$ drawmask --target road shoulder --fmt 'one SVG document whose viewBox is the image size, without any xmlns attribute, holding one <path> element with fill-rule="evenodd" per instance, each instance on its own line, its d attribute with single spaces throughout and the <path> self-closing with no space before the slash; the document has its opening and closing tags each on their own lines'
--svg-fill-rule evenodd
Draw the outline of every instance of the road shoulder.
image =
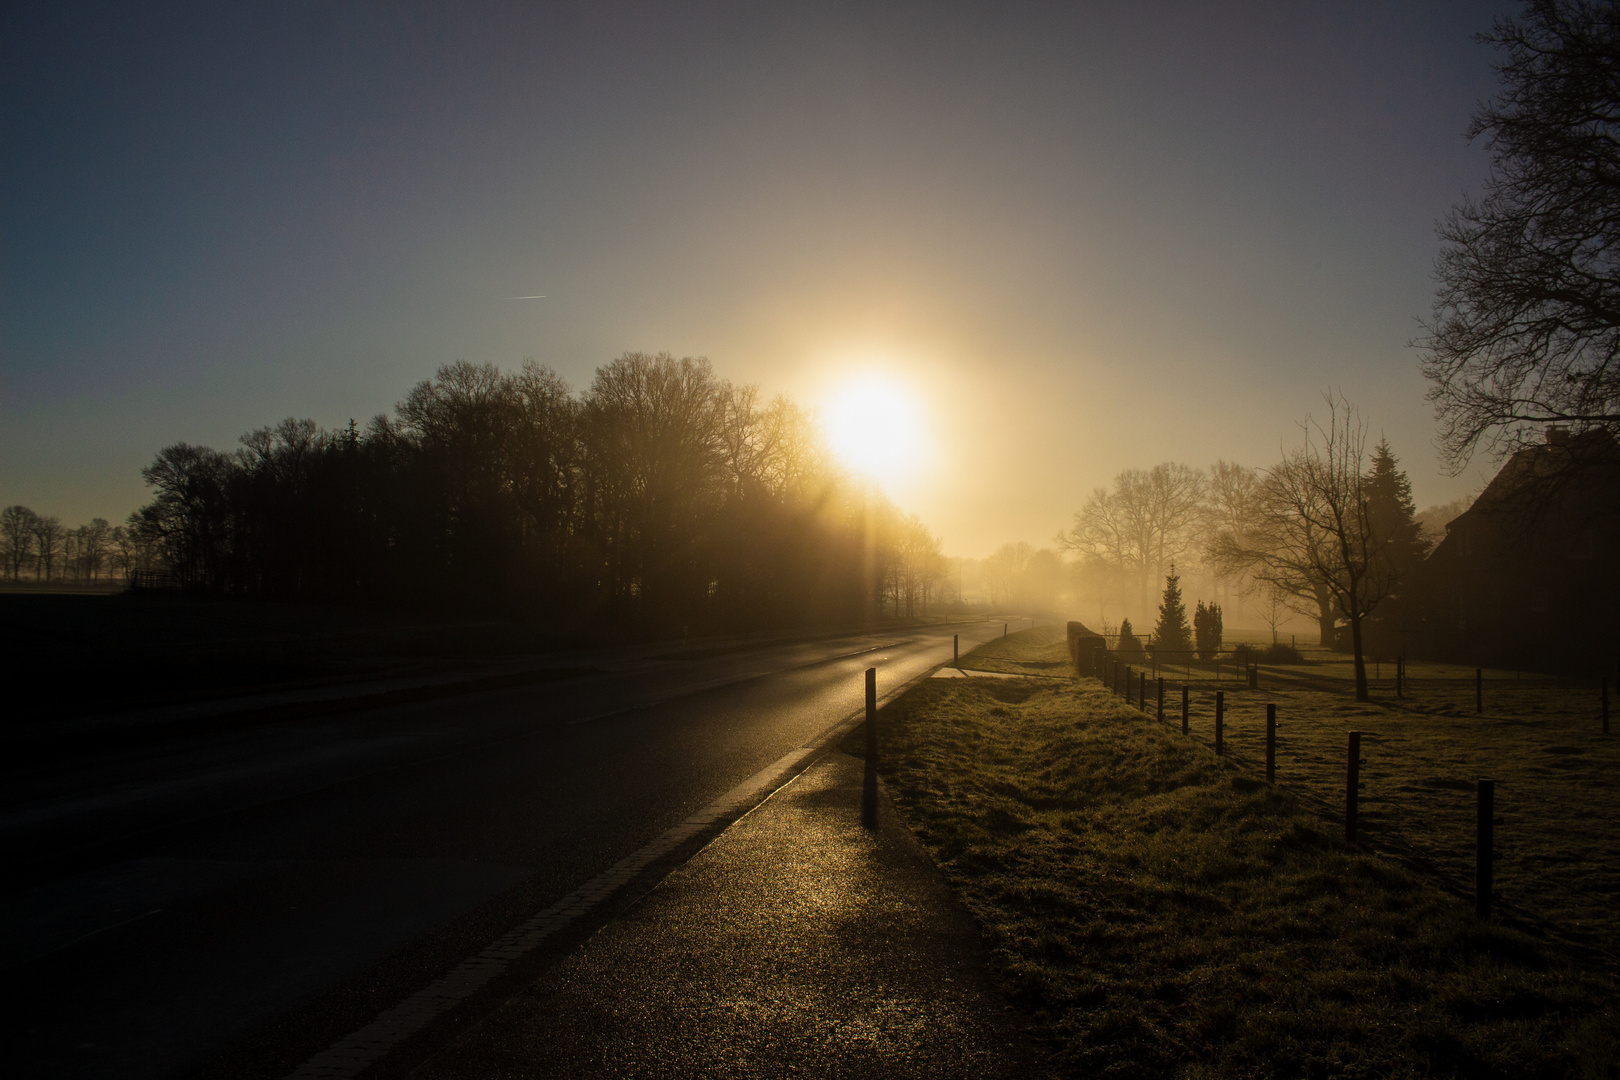
<svg viewBox="0 0 1620 1080">
<path fill-rule="evenodd" d="M 859 825 L 863 763 L 842 753 L 827 754 L 664 880 L 660 886 L 563 962 L 426 1061 L 413 1076 L 503 1075 L 592 1077 L 808 1075 L 850 1077 L 1039 1076 L 1043 1054 L 994 984 L 978 929 L 884 797 L 875 833 Z"/>
</svg>

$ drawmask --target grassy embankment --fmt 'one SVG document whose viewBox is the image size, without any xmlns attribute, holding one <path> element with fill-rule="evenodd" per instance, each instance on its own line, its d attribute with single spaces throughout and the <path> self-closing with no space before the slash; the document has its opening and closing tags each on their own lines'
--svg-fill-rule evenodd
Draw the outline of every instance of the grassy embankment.
<svg viewBox="0 0 1620 1080">
<path fill-rule="evenodd" d="M 1156 724 L 1087 680 L 931 680 L 884 710 L 883 772 L 893 798 L 988 935 L 1012 996 L 1033 1010 L 1069 1072 L 1103 1076 L 1614 1076 L 1620 1055 L 1620 1016 L 1612 1005 L 1616 982 L 1601 958 L 1528 929 L 1476 923 L 1470 905 L 1383 854 L 1343 844 L 1337 824 L 1312 807 L 1309 788 L 1265 785 L 1254 770 Z M 999 640 L 964 658 L 967 667 L 1045 676 L 1063 671 L 1062 631 L 1052 627 Z M 1293 699 L 1293 750 L 1304 748 L 1300 728 L 1343 726 L 1345 717 L 1305 719 L 1303 702 Z"/>
</svg>

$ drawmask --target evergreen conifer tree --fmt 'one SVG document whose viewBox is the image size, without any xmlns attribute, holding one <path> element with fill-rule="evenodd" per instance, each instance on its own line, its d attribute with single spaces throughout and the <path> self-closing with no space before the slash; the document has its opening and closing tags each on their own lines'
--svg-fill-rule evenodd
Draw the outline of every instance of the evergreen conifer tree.
<svg viewBox="0 0 1620 1080">
<path fill-rule="evenodd" d="M 1178 653 L 1184 653 L 1191 648 L 1191 635 L 1184 603 L 1179 586 L 1179 576 L 1174 573 L 1174 564 L 1167 578 L 1159 612 L 1159 618 L 1154 633 L 1154 654 L 1173 660 Z"/>
<path fill-rule="evenodd" d="M 1427 554 L 1429 544 L 1423 538 L 1411 492 L 1411 484 L 1405 473 L 1401 471 L 1386 439 L 1380 441 L 1374 452 L 1371 468 L 1365 477 L 1366 511 L 1377 548 L 1382 574 L 1394 583 L 1394 591 L 1399 592 L 1399 582 L 1409 579 L 1414 570 Z"/>
<path fill-rule="evenodd" d="M 1200 659 L 1208 661 L 1215 657 L 1222 645 L 1223 627 L 1222 611 L 1219 604 L 1212 603 L 1207 606 L 1200 600 L 1196 608 L 1193 623 L 1195 646 Z"/>
<path fill-rule="evenodd" d="M 1122 660 L 1139 663 L 1145 654 L 1140 639 L 1135 633 L 1129 619 L 1122 620 L 1119 633 L 1119 640 L 1116 650 Z"/>
</svg>

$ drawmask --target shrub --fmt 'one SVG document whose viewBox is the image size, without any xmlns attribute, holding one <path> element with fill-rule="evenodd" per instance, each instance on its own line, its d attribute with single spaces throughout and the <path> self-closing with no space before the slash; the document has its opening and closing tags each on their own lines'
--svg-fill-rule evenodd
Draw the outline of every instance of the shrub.
<svg viewBox="0 0 1620 1080">
<path fill-rule="evenodd" d="M 1135 635 L 1129 619 L 1124 619 L 1120 625 L 1119 640 L 1115 650 L 1119 658 L 1127 662 L 1141 663 L 1145 656 L 1143 646 L 1139 638 Z"/>
<path fill-rule="evenodd" d="M 1276 664 L 1300 664 L 1305 662 L 1301 653 L 1293 647 L 1279 643 L 1274 643 L 1261 654 L 1261 658 L 1264 662 Z"/>
<path fill-rule="evenodd" d="M 1199 600 L 1195 613 L 1193 625 L 1196 649 L 1201 660 L 1209 661 L 1215 658 L 1221 648 L 1223 627 L 1222 622 L 1222 610 L 1219 604 L 1212 603 L 1208 605 Z"/>
</svg>

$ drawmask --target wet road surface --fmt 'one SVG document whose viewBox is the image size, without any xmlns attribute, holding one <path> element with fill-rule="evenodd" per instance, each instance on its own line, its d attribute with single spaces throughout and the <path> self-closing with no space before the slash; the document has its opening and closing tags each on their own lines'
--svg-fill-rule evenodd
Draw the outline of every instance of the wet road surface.
<svg viewBox="0 0 1620 1080">
<path fill-rule="evenodd" d="M 999 621 L 757 648 L 681 660 L 599 661 L 597 673 L 552 683 L 402 707 L 138 742 L 102 754 L 83 747 L 42 758 L 13 754 L 0 772 L 0 849 L 12 871 L 0 899 L 0 964 L 6 984 L 4 1035 L 11 1075 L 66 1077 L 280 1076 L 746 778 L 860 708 L 863 669 L 874 665 L 886 690 L 949 658 L 952 632 L 962 631 L 963 648 L 1002 631 Z"/>
</svg>

